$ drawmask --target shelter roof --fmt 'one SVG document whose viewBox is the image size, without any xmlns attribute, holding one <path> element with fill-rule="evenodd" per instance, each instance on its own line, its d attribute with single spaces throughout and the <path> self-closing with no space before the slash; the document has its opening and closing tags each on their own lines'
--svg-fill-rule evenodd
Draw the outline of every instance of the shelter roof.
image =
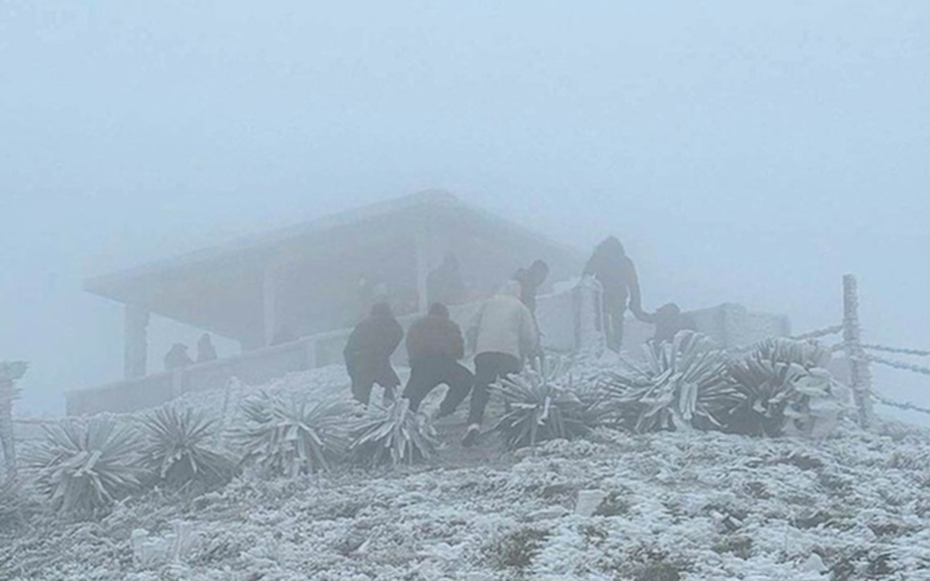
<svg viewBox="0 0 930 581">
<path fill-rule="evenodd" d="M 527 248 L 572 267 L 584 258 L 578 251 L 460 200 L 446 191 L 430 190 L 331 215 L 304 223 L 238 239 L 226 244 L 160 260 L 132 268 L 91 278 L 85 281 L 85 290 L 121 303 L 139 306 L 158 314 L 239 340 L 251 336 L 262 327 L 261 297 L 264 273 L 269 266 L 279 262 L 303 261 L 317 268 L 342 264 L 372 253 L 372 248 L 395 249 L 399 238 L 410 239 L 426 225 L 440 232 L 456 232 L 482 241 L 491 251 L 526 255 Z"/>
</svg>

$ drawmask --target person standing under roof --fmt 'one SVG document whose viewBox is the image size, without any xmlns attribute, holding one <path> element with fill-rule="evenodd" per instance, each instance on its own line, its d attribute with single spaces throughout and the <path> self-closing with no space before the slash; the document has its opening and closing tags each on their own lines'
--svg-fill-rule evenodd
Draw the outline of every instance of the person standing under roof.
<svg viewBox="0 0 930 581">
<path fill-rule="evenodd" d="M 213 346 L 211 337 L 209 333 L 204 333 L 198 341 L 197 348 L 197 362 L 200 363 L 216 360 L 217 358 L 217 353 L 214 346 Z"/>
<path fill-rule="evenodd" d="M 166 371 L 171 371 L 183 368 L 193 364 L 194 363 L 188 354 L 188 347 L 182 343 L 175 343 L 164 357 L 164 366 Z"/>
</svg>

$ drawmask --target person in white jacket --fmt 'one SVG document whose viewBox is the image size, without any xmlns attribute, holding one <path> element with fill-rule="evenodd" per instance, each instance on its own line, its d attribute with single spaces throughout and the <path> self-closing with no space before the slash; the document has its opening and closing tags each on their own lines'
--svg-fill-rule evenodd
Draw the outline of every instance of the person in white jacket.
<svg viewBox="0 0 930 581">
<path fill-rule="evenodd" d="M 536 351 L 540 339 L 533 315 L 520 299 L 520 283 L 511 279 L 496 294 L 486 301 L 470 326 L 468 334 L 473 343 L 475 358 L 475 384 L 471 395 L 468 427 L 463 440 L 463 446 L 472 446 L 480 432 L 480 427 L 489 398 L 489 386 L 501 378 L 522 371 L 524 357 Z"/>
</svg>

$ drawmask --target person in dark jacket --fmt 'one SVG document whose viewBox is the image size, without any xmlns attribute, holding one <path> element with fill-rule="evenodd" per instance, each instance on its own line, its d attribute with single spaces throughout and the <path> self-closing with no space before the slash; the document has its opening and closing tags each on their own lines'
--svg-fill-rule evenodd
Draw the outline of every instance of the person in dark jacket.
<svg viewBox="0 0 930 581">
<path fill-rule="evenodd" d="M 607 346 L 616 353 L 620 350 L 623 336 L 623 317 L 628 305 L 633 315 L 640 319 L 644 316 L 641 305 L 641 293 L 634 263 L 626 254 L 622 243 L 615 237 L 611 236 L 600 243 L 595 249 L 584 269 L 583 276 L 592 276 L 598 280 L 603 290 L 603 304 L 608 326 L 607 333 Z"/>
<path fill-rule="evenodd" d="M 165 370 L 170 371 L 182 368 L 193 364 L 194 363 L 187 352 L 188 347 L 182 343 L 175 343 L 165 356 L 164 361 Z"/>
<path fill-rule="evenodd" d="M 550 270 L 548 264 L 541 260 L 536 260 L 527 268 L 521 268 L 513 275 L 512 279 L 517 281 L 520 285 L 520 299 L 534 316 L 536 312 L 536 300 L 538 291 L 544 282 L 548 275 Z"/>
<path fill-rule="evenodd" d="M 216 360 L 217 358 L 217 354 L 214 346 L 213 346 L 211 337 L 209 333 L 204 333 L 198 341 L 197 350 L 197 362 L 200 363 Z"/>
<path fill-rule="evenodd" d="M 655 324 L 655 332 L 651 341 L 658 343 L 672 341 L 678 332 L 686 330 L 696 331 L 695 323 L 689 315 L 682 313 L 678 305 L 674 303 L 669 303 L 662 306 L 653 314 L 645 314 L 641 319 L 642 321 Z"/>
<path fill-rule="evenodd" d="M 441 384 L 446 384 L 449 389 L 439 408 L 437 418 L 452 414 L 460 403 L 468 396 L 473 384 L 473 374 L 458 362 L 464 355 L 464 340 L 461 330 L 457 324 L 451 320 L 447 307 L 439 302 L 431 304 L 427 315 L 414 323 L 407 332 L 406 344 L 411 370 L 410 377 L 404 391 L 404 396 L 410 400 L 410 409 L 415 411 L 428 393 Z"/>
<path fill-rule="evenodd" d="M 370 315 L 355 327 L 349 337 L 344 352 L 344 356 L 348 373 L 352 381 L 352 392 L 354 397 L 363 404 L 368 405 L 372 387 L 376 383 L 385 389 L 385 403 L 393 402 L 395 389 L 400 385 L 400 380 L 391 365 L 390 358 L 403 338 L 403 330 L 395 318 L 388 303 L 379 302 L 372 306 Z"/>
</svg>

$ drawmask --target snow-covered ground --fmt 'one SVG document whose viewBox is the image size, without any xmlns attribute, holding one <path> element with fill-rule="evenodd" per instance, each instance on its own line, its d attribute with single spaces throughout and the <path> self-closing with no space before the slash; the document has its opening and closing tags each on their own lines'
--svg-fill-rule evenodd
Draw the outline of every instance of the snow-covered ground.
<svg viewBox="0 0 930 581">
<path fill-rule="evenodd" d="M 465 453 L 452 437 L 441 458 L 428 466 L 372 473 L 350 468 L 321 478 L 267 481 L 246 473 L 221 491 L 182 500 L 155 494 L 127 501 L 99 523 L 49 524 L 15 537 L 0 538 L 0 579 L 81 580 L 89 579 L 320 580 L 477 580 L 481 579 L 698 580 L 779 580 L 930 579 L 930 432 L 887 422 L 868 433 L 847 422 L 825 440 L 757 439 L 713 433 L 667 433 L 637 436 L 602 430 L 592 441 L 554 442 L 510 455 L 486 439 L 480 451 Z M 153 535 L 166 535 L 178 519 L 187 523 L 181 568 L 148 571 L 133 561 L 132 530 L 144 529 Z M 267 389 L 321 395 L 348 388 L 342 370 L 329 368 L 285 378 Z M 235 404 L 251 390 L 243 387 L 185 397 L 193 405 L 227 410 L 227 421 L 235 421 Z"/>
</svg>

